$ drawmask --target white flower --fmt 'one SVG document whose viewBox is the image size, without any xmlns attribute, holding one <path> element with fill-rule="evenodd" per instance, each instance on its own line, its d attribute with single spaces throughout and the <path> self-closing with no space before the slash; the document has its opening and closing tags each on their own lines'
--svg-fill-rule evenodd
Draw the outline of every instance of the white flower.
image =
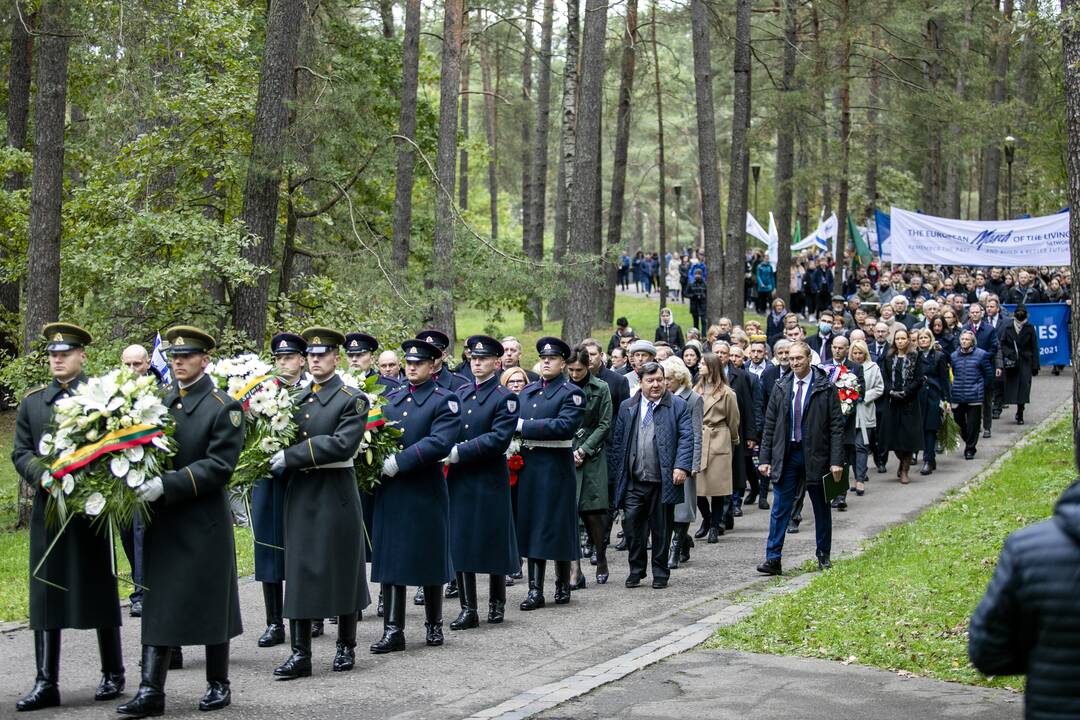
<svg viewBox="0 0 1080 720">
<path fill-rule="evenodd" d="M 130 462 L 137 463 L 142 461 L 145 454 L 145 450 L 143 446 L 133 446 L 135 447 L 128 448 L 124 450 L 124 454 Z"/>
<path fill-rule="evenodd" d="M 50 455 L 53 449 L 53 436 L 50 434 L 44 434 L 39 441 L 38 452 L 39 455 L 44 456 Z"/>
<path fill-rule="evenodd" d="M 281 433 L 288 429 L 291 420 L 290 416 L 283 414 L 279 414 L 270 419 L 270 424 L 271 430 L 276 433 Z"/>
<path fill-rule="evenodd" d="M 95 492 L 88 496 L 85 502 L 85 511 L 87 515 L 96 516 L 100 514 L 104 509 L 106 504 L 106 500 L 102 494 L 98 492 Z"/>
<path fill-rule="evenodd" d="M 344 385 L 351 388 L 360 388 L 360 383 L 356 376 L 349 372 L 344 372 L 340 374 Z"/>
<path fill-rule="evenodd" d="M 130 467 L 130 463 L 128 459 L 125 455 L 121 454 L 113 457 L 110 461 L 110 470 L 115 477 L 120 478 L 124 477 L 128 472 Z"/>
<path fill-rule="evenodd" d="M 151 443 L 160 450 L 164 452 L 169 452 L 169 444 L 168 439 L 164 436 L 159 435 L 152 438 Z"/>
<path fill-rule="evenodd" d="M 61 485 L 65 495 L 69 495 L 75 489 L 75 481 L 73 475 L 67 474 L 61 478 Z"/>
<path fill-rule="evenodd" d="M 145 482 L 145 472 L 139 468 L 133 468 L 126 474 L 126 482 L 129 488 L 134 488 L 140 486 Z"/>
<path fill-rule="evenodd" d="M 91 428 L 86 431 L 85 436 L 88 441 L 93 442 L 97 440 L 99 436 L 98 430 Z"/>
<path fill-rule="evenodd" d="M 280 443 L 272 437 L 265 437 L 260 440 L 259 445 L 261 451 L 266 454 L 272 454 L 281 448 Z"/>
<path fill-rule="evenodd" d="M 229 378 L 227 385 L 227 392 L 234 397 L 237 396 L 246 384 L 244 377 L 234 376 Z"/>
</svg>

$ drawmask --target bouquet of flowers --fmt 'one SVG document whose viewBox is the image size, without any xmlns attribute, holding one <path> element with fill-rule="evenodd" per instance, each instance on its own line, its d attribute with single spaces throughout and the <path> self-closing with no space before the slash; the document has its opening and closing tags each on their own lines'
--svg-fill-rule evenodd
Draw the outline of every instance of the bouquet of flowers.
<svg viewBox="0 0 1080 720">
<path fill-rule="evenodd" d="M 46 512 L 50 521 L 66 524 L 73 512 L 92 517 L 96 525 L 127 527 L 137 512 L 147 520 L 147 508 L 133 490 L 163 471 L 176 449 L 170 439 L 175 425 L 163 403 L 154 376 L 136 374 L 127 368 L 119 368 L 103 376 L 91 378 L 55 404 L 53 432 L 43 435 L 39 444 L 39 454 L 47 458 L 49 469 L 41 476 L 40 485 L 51 494 Z"/>
<path fill-rule="evenodd" d="M 961 436 L 959 427 L 953 415 L 951 405 L 946 401 L 942 401 L 941 405 L 943 414 L 942 423 L 938 430 L 936 439 L 938 452 L 950 452 L 958 449 L 961 443 Z"/>
<path fill-rule="evenodd" d="M 859 386 L 857 377 L 843 365 L 838 365 L 838 374 L 833 382 L 838 391 L 842 414 L 847 415 L 851 414 L 860 398 Z"/>
<path fill-rule="evenodd" d="M 354 461 L 354 471 L 360 492 L 371 493 L 380 482 L 383 464 L 386 459 L 400 450 L 403 431 L 392 422 L 387 422 L 381 408 L 387 403 L 383 392 L 385 387 L 378 383 L 378 377 L 373 374 L 362 380 L 352 373 L 344 373 L 341 378 L 347 386 L 361 390 L 366 393 L 369 403 L 369 408 L 364 437 L 361 443 Z"/>
<path fill-rule="evenodd" d="M 245 494 L 255 482 L 270 475 L 270 460 L 275 453 L 290 446 L 298 431 L 292 417 L 295 405 L 292 393 L 283 385 L 271 366 L 254 354 L 244 354 L 236 357 L 223 359 L 213 364 L 207 371 L 219 388 L 241 403 L 244 413 L 246 430 L 244 447 L 229 485 L 230 490 Z"/>
<path fill-rule="evenodd" d="M 518 479 L 518 474 L 524 465 L 523 459 L 520 453 L 522 445 L 521 436 L 515 433 L 505 453 L 507 460 L 510 477 L 509 482 L 511 487 L 516 486 Z"/>
</svg>

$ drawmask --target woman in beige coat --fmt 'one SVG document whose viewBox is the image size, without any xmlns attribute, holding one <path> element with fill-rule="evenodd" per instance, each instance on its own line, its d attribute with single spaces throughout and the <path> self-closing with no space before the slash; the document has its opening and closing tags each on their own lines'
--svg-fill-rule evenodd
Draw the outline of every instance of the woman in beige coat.
<svg viewBox="0 0 1080 720">
<path fill-rule="evenodd" d="M 704 516 L 699 538 L 707 526 L 707 543 L 716 543 L 719 536 L 724 534 L 724 518 L 728 502 L 732 502 L 733 485 L 732 468 L 732 449 L 740 443 L 739 430 L 740 416 L 735 392 L 727 384 L 719 358 L 714 353 L 706 353 L 701 360 L 698 380 L 695 390 L 703 397 L 702 436 L 700 470 L 696 478 L 698 499 L 698 506 Z"/>
</svg>

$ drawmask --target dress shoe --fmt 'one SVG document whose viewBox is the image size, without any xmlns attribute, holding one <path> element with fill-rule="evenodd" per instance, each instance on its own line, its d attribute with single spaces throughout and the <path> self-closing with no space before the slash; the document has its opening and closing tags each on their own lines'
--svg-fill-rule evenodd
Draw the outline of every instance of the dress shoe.
<svg viewBox="0 0 1080 720">
<path fill-rule="evenodd" d="M 965 450 L 964 455 L 964 459 L 967 460 L 971 460 L 975 457 L 975 452 L 972 450 Z"/>
<path fill-rule="evenodd" d="M 377 617 L 384 617 L 384 598 L 382 592 L 380 592 L 378 597 L 377 606 L 377 612 L 376 610 Z"/>
<path fill-rule="evenodd" d="M 757 566 L 757 571 L 762 574 L 780 576 L 782 573 L 781 561 L 779 559 L 771 560 L 766 560 Z"/>
<path fill-rule="evenodd" d="M 793 519 L 789 523 L 787 533 L 791 534 L 795 534 L 799 533 L 799 525 L 801 521 Z"/>
<path fill-rule="evenodd" d="M 856 483 L 856 486 L 854 490 L 855 494 L 860 497 L 865 495 L 865 487 L 859 487 L 860 483 Z"/>
<path fill-rule="evenodd" d="M 920 475 L 926 476 L 930 475 L 932 471 L 930 465 L 929 461 L 924 461 L 920 470 Z"/>
<path fill-rule="evenodd" d="M 668 579 L 654 579 L 652 583 L 652 589 L 663 589 L 667 587 L 668 583 Z"/>
<path fill-rule="evenodd" d="M 625 537 L 620 539 L 618 543 L 614 548 L 618 551 L 627 551 L 627 542 Z"/>
<path fill-rule="evenodd" d="M 487 622 L 490 624 L 499 624 L 503 622 L 505 617 L 505 601 L 501 600 L 489 601 L 489 612 L 487 618 Z"/>
<path fill-rule="evenodd" d="M 982 436 L 985 440 L 985 438 L 990 438 L 991 436 L 991 431 L 988 429 L 983 431 Z"/>
<path fill-rule="evenodd" d="M 736 507 L 733 511 L 732 515 L 734 516 L 732 517 L 743 517 L 743 512 L 741 508 L 742 507 Z"/>
<path fill-rule="evenodd" d="M 322 636 L 324 633 L 324 620 L 321 619 L 312 621 L 312 630 L 311 634 L 312 638 L 316 638 Z"/>
<path fill-rule="evenodd" d="M 528 559 L 527 563 L 529 592 L 518 608 L 523 611 L 532 611 L 545 607 L 546 602 L 544 596 L 544 581 L 546 561 L 535 559 Z"/>
<path fill-rule="evenodd" d="M 355 648 L 347 646 L 344 642 L 339 641 L 336 645 L 336 650 L 334 659 L 332 665 L 332 671 L 341 672 L 352 670 L 355 663 Z"/>
<path fill-rule="evenodd" d="M 831 502 L 831 507 L 839 511 L 843 512 L 847 510 L 847 505 L 846 500 L 841 496 L 839 496 Z"/>
<path fill-rule="evenodd" d="M 369 649 L 372 654 L 383 654 L 405 650 L 405 639 L 403 631 L 390 626 L 384 628 L 384 633 L 382 638 L 371 645 Z"/>
<path fill-rule="evenodd" d="M 694 534 L 694 539 L 701 539 L 707 536 L 709 532 L 709 524 L 707 521 L 703 520 L 702 524 L 699 528 Z"/>
<path fill-rule="evenodd" d="M 284 625 L 275 623 L 267 626 L 264 632 L 259 638 L 257 643 L 259 647 L 270 647 L 285 643 L 285 630 Z"/>
<path fill-rule="evenodd" d="M 210 681 L 206 692 L 200 700 L 198 707 L 200 711 L 212 711 L 222 709 L 231 704 L 231 691 L 228 681 Z"/>
<path fill-rule="evenodd" d="M 143 604 L 141 600 L 132 600 L 130 608 L 129 616 L 137 618 L 142 616 Z"/>
<path fill-rule="evenodd" d="M 831 557 L 827 555 L 823 555 L 818 558 L 818 568 L 822 571 L 827 570 L 832 568 Z"/>
<path fill-rule="evenodd" d="M 120 627 L 114 628 L 99 628 L 96 632 L 102 669 L 102 675 L 94 697 L 96 701 L 112 700 L 119 696 L 125 688 L 125 675 L 120 634 Z"/>
<path fill-rule="evenodd" d="M 45 682 L 39 679 L 29 693 L 16 702 L 16 711 L 30 711 L 53 707 L 61 705 L 58 685 Z"/>
<path fill-rule="evenodd" d="M 745 498 L 743 502 L 747 505 L 752 505 L 757 502 L 758 496 L 759 498 L 758 492 L 750 491 Z"/>
<path fill-rule="evenodd" d="M 526 597 L 520 604 L 519 609 L 523 611 L 530 611 L 539 609 L 545 607 L 546 603 L 542 591 L 531 588 Z"/>
<path fill-rule="evenodd" d="M 718 542 L 718 537 L 721 531 L 718 527 L 713 527 L 708 530 L 707 543 L 710 544 L 714 544 Z"/>
<path fill-rule="evenodd" d="M 570 584 L 570 590 L 574 591 L 579 590 L 583 590 L 587 588 L 587 582 L 583 573 L 576 582 Z"/>
<path fill-rule="evenodd" d="M 1015 419 L 1015 423 L 1018 425 L 1024 425 L 1025 421 L 1023 417 L 1018 415 Z"/>
<path fill-rule="evenodd" d="M 641 578 L 635 574 L 630 574 L 627 578 L 624 585 L 628 588 L 635 588 L 640 586 L 641 582 Z"/>
<path fill-rule="evenodd" d="M 121 695 L 125 687 L 125 674 L 122 672 L 104 672 L 94 695 L 95 701 L 105 701 L 115 699 Z"/>
<path fill-rule="evenodd" d="M 479 618 L 476 608 L 462 608 L 457 618 L 450 623 L 450 630 L 455 631 L 475 628 L 479 626 Z"/>
<path fill-rule="evenodd" d="M 887 472 L 887 468 L 885 464 L 884 463 L 880 463 L 876 465 L 876 469 L 877 473 L 882 474 L 886 473 Z"/>
<path fill-rule="evenodd" d="M 171 649 L 169 664 L 168 669 L 171 670 L 179 670 L 184 668 L 184 660 L 182 647 L 178 646 Z"/>
<path fill-rule="evenodd" d="M 677 569 L 680 565 L 680 542 L 678 536 L 672 538 L 672 541 L 669 550 L 667 564 L 668 569 Z"/>
<path fill-rule="evenodd" d="M 770 509 L 770 505 L 765 495 L 761 495 L 758 500 L 758 505 L 759 509 L 766 510 Z"/>
<path fill-rule="evenodd" d="M 444 597 L 450 599 L 459 597 L 459 588 L 458 584 L 456 580 L 451 580 L 446 586 L 444 594 Z"/>
<path fill-rule="evenodd" d="M 359 618 L 359 612 L 341 616 L 338 619 L 338 635 L 336 644 L 335 655 L 332 665 L 332 670 L 336 672 L 350 671 L 354 666 L 355 661 L 356 629 Z"/>
<path fill-rule="evenodd" d="M 510 579 L 517 580 L 523 579 L 523 574 L 520 569 L 507 577 Z M 507 583 L 508 585 L 511 583 Z"/>
<path fill-rule="evenodd" d="M 423 587 L 418 587 L 414 596 L 413 601 L 414 605 L 423 606 L 425 603 L 425 593 Z"/>
<path fill-rule="evenodd" d="M 443 627 L 440 621 L 435 623 L 425 623 L 426 635 L 426 645 L 435 647 L 444 645 L 444 640 Z"/>
<path fill-rule="evenodd" d="M 288 658 L 272 672 L 275 677 L 282 680 L 291 680 L 303 677 L 309 677 L 312 673 L 311 648 L 311 639 L 313 635 L 313 622 L 309 620 L 290 620 L 290 636 L 292 652 Z"/>
</svg>

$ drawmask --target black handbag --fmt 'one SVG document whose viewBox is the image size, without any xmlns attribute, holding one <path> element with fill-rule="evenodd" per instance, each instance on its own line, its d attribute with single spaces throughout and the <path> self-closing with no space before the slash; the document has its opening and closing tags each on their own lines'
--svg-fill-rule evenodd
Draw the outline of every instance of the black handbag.
<svg viewBox="0 0 1080 720">
<path fill-rule="evenodd" d="M 1018 365 L 1019 357 L 1019 352 L 1017 344 L 1014 338 L 1013 342 L 1014 352 L 1011 357 L 1005 353 L 1002 353 L 1003 367 L 1006 369 L 1013 369 Z"/>
</svg>

